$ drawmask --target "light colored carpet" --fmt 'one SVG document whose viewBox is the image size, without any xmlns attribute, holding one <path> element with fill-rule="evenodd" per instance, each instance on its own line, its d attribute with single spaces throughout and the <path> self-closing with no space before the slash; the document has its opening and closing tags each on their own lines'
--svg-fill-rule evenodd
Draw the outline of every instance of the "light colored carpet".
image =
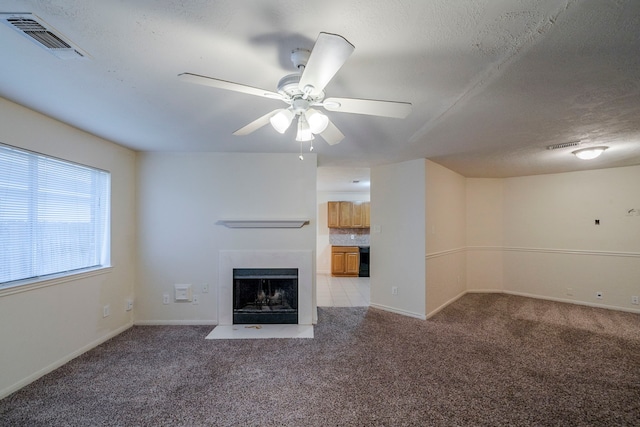
<svg viewBox="0 0 640 427">
<path fill-rule="evenodd" d="M 0 401 L 0 425 L 7 426 L 475 426 L 640 426 L 640 315 L 498 294 L 471 294 L 463 297 L 426 322 L 373 309 L 361 308 L 321 308 L 314 339 L 230 340 L 204 340 L 212 328 L 205 326 L 139 326 L 127 331 L 10 396 Z"/>
</svg>

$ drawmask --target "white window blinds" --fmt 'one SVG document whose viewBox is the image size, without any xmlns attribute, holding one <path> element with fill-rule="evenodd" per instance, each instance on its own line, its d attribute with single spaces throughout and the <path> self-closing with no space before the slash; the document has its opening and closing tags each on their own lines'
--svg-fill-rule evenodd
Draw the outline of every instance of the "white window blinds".
<svg viewBox="0 0 640 427">
<path fill-rule="evenodd" d="M 26 151 L 0 144 L 0 287 L 15 281 L 84 269 L 109 265 L 109 240 L 110 174 L 104 171 Z"/>
</svg>

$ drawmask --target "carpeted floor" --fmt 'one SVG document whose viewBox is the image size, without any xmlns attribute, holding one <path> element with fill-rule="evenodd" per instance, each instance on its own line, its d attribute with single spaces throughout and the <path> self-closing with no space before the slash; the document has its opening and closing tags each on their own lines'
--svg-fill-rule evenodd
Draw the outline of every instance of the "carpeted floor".
<svg viewBox="0 0 640 427">
<path fill-rule="evenodd" d="M 640 426 L 640 315 L 498 294 L 467 294 L 427 322 L 373 309 L 359 308 L 321 308 L 314 339 L 232 340 L 204 340 L 212 327 L 188 326 L 134 327 L 12 395 L 0 401 L 0 425 L 5 426 L 387 426 Z"/>
</svg>

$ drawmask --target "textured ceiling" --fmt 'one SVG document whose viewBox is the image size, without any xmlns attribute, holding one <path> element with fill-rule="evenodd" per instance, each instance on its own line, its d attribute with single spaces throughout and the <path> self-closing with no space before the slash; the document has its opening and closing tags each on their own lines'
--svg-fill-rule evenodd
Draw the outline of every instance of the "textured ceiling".
<svg viewBox="0 0 640 427">
<path fill-rule="evenodd" d="M 635 0 L 479 0 L 457 1 L 327 0 L 320 2 L 246 0 L 144 0 L 130 1 L 38 0 L 30 1 L 2 0 L 0 12 L 31 12 L 48 23 L 90 55 L 88 60 L 60 60 L 4 25 L 0 25 L 0 49 L 4 55 L 0 69 L 0 96 L 127 147 L 147 151 L 299 152 L 292 128 L 282 136 L 267 125 L 248 136 L 232 136 L 232 132 L 283 104 L 279 101 L 179 82 L 177 74 L 188 71 L 274 91 L 279 78 L 294 71 L 289 52 L 297 47 L 311 49 L 319 31 L 341 34 L 355 46 L 355 51 L 325 90 L 329 96 L 405 101 L 413 104 L 413 113 L 404 120 L 330 112 L 326 113 L 347 137 L 339 144 L 331 147 L 318 138 L 314 144 L 319 166 L 359 168 L 426 157 L 468 177 L 502 177 L 549 173 L 640 164 L 640 2 Z M 586 163 L 569 154 L 574 148 L 549 151 L 545 146 L 579 140 L 584 145 L 606 145 L 610 147 L 600 158 Z"/>
</svg>

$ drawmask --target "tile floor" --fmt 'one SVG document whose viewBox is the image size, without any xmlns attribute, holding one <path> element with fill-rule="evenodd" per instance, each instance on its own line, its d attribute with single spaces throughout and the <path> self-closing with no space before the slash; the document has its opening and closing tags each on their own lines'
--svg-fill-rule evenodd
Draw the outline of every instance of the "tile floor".
<svg viewBox="0 0 640 427">
<path fill-rule="evenodd" d="M 346 307 L 369 306 L 370 300 L 370 278 L 366 277 L 336 277 L 326 274 L 318 274 L 316 282 L 317 286 L 317 306 L 323 306 Z"/>
</svg>

